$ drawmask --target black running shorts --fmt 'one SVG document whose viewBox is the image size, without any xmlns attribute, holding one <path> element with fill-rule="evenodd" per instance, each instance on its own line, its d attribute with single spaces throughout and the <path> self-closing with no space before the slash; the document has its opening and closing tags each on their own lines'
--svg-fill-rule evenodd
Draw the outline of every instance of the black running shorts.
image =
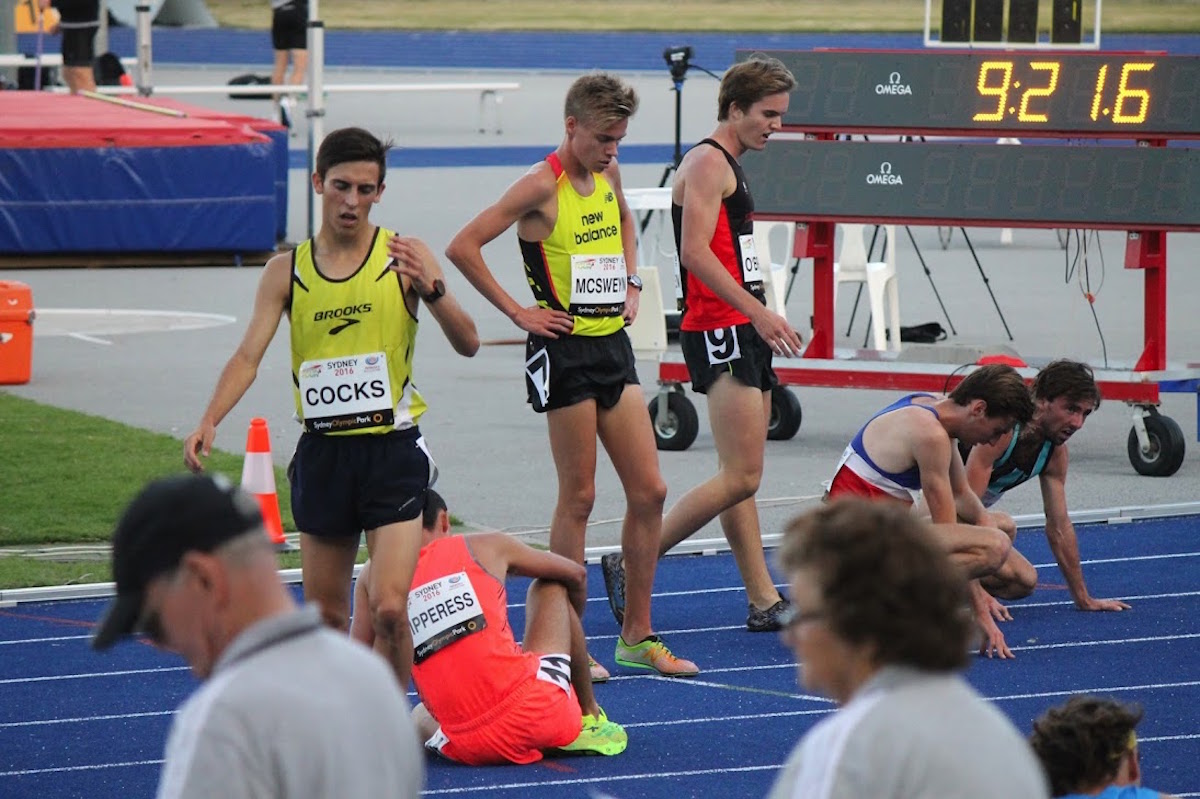
<svg viewBox="0 0 1200 799">
<path fill-rule="evenodd" d="M 301 435 L 288 470 L 293 517 L 300 531 L 324 537 L 357 537 L 364 531 L 418 517 L 424 509 L 426 492 L 436 479 L 436 467 L 417 428 L 377 435 L 327 435 L 307 432 Z"/>
<path fill-rule="evenodd" d="M 307 3 L 302 1 L 295 1 L 273 10 L 271 31 L 273 48 L 277 50 L 307 50 L 307 34 L 308 10 Z"/>
<path fill-rule="evenodd" d="M 728 373 L 745 385 L 767 391 L 778 385 L 779 381 L 772 367 L 772 351 L 750 323 L 708 331 L 681 331 L 680 345 L 690 376 L 693 390 L 705 395 L 720 374 Z"/>
<path fill-rule="evenodd" d="M 587 399 L 595 399 L 602 409 L 612 409 L 620 399 L 626 385 L 639 383 L 631 344 L 625 330 L 620 330 L 612 334 L 598 337 L 567 335 L 553 340 L 530 334 L 527 340 L 525 373 L 529 404 L 539 413 L 576 404 Z"/>
<path fill-rule="evenodd" d="M 64 67 L 78 67 L 91 68 L 95 57 L 94 40 L 99 26 L 87 26 L 85 27 L 71 27 L 62 29 L 62 35 L 61 50 Z"/>
</svg>

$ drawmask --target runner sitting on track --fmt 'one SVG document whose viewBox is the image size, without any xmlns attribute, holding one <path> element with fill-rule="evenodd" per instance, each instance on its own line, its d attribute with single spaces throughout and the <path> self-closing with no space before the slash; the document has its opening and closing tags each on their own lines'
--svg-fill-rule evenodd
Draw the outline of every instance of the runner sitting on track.
<svg viewBox="0 0 1200 799">
<path fill-rule="evenodd" d="M 1067 510 L 1065 487 L 1069 458 L 1067 442 L 1100 404 L 1101 396 L 1090 367 L 1083 363 L 1059 359 L 1042 368 L 1033 381 L 1034 415 L 1028 424 L 1020 424 L 994 442 L 970 446 L 961 441 L 959 447 L 965 463 L 968 484 L 989 510 L 1005 492 L 1035 477 L 1039 479 L 1044 506 L 1046 538 L 1078 610 L 1119 611 L 1130 608 L 1125 602 L 1091 597 L 1082 573 L 1077 537 Z M 983 587 L 1001 599 L 1018 599 L 1030 595 L 1037 585 L 1037 570 L 1014 547 L 1008 559 L 1003 575 L 993 574 L 982 579 Z M 1015 536 L 1015 525 L 1007 514 L 990 510 L 995 525 Z"/>
<path fill-rule="evenodd" d="M 984 524 L 990 520 L 978 497 L 970 491 L 961 458 L 952 440 L 958 439 L 969 444 L 993 442 L 1017 423 L 1028 422 L 1033 412 L 1033 401 L 1021 377 L 1012 367 L 997 364 L 980 367 L 965 377 L 947 397 L 911 393 L 875 414 L 855 436 L 843 454 L 828 492 L 828 498 L 855 496 L 913 505 L 918 491 L 929 510 L 935 533 L 952 560 L 960 565 L 971 579 L 971 602 L 984 636 L 980 651 L 988 656 L 1013 657 L 994 619 L 1012 619 L 1007 610 L 983 589 L 978 578 L 999 572 L 1006 581 L 1015 577 L 1006 571 L 1012 541 L 1004 531 Z"/>
<path fill-rule="evenodd" d="M 595 700 L 580 615 L 586 601 L 586 569 L 559 555 L 535 549 L 502 533 L 452 535 L 445 501 L 430 489 L 423 515 L 422 546 L 407 605 L 417 654 L 412 675 L 422 702 L 412 712 L 425 746 L 453 760 L 472 765 L 536 762 L 544 752 L 615 755 L 626 750 L 626 731 L 608 719 Z M 518 646 L 509 625 L 505 579 L 510 574 L 535 578 L 527 593 L 525 633 Z M 367 561 L 356 584 L 356 607 L 368 607 L 371 563 Z M 373 625 L 355 618 L 350 635 L 370 645 L 374 637 Z"/>
</svg>

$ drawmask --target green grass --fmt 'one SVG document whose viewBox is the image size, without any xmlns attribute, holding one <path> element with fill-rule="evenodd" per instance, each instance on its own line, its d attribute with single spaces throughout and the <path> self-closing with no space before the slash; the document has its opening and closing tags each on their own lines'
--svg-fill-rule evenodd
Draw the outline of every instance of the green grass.
<svg viewBox="0 0 1200 799">
<path fill-rule="evenodd" d="M 319 12 L 328 29 L 513 30 L 581 30 L 830 32 L 862 31 L 881 32 L 920 31 L 924 25 L 923 0 L 737 0 L 610 0 L 598 5 L 569 0 L 359 0 L 353 2 L 322 0 Z M 1200 30 L 1200 5 L 1197 0 L 1111 0 L 1103 6 L 1103 32 L 1194 32 Z M 248 3 L 243 0 L 206 0 L 221 27 L 268 29 L 271 15 L 265 3 Z M 1048 25 L 1050 2 L 1040 3 L 1045 29 Z M 1085 2 L 1085 25 L 1089 25 L 1093 3 Z M 941 4 L 934 3 L 935 16 Z"/>
<path fill-rule="evenodd" d="M 4 432 L 0 455 L 0 479 L 4 500 L 0 510 L 0 547 L 57 543 L 92 543 L 108 541 L 121 510 L 144 484 L 155 477 L 184 472 L 181 441 L 166 435 L 149 432 L 98 417 L 42 405 L 0 392 L 0 427 Z M 242 456 L 214 450 L 206 468 L 240 481 Z M 295 529 L 286 490 L 278 495 L 285 530 Z M 287 486 L 283 470 L 276 468 L 276 486 Z"/>
<path fill-rule="evenodd" d="M 107 543 L 122 509 L 145 483 L 157 477 L 183 472 L 181 440 L 89 415 L 42 405 L 0 391 L 0 430 L 4 430 L 0 454 L 0 549 L 56 545 Z M 107 557 L 83 557 L 76 561 L 53 560 L 0 552 L 0 589 L 110 581 L 111 573 Z M 206 468 L 240 480 L 242 455 L 214 450 Z M 285 488 L 278 495 L 285 530 L 295 530 L 283 469 L 276 469 L 276 485 Z M 299 567 L 298 553 L 281 555 L 284 568 Z"/>
</svg>

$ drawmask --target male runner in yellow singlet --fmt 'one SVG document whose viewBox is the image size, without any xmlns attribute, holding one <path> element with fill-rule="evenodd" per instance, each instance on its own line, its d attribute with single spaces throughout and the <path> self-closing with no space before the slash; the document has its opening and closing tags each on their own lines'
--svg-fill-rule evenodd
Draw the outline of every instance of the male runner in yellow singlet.
<svg viewBox="0 0 1200 799">
<path fill-rule="evenodd" d="M 406 612 L 407 596 L 420 547 L 421 517 L 426 491 L 436 478 L 436 468 L 417 425 L 426 405 L 413 382 L 412 365 L 419 302 L 424 303 L 458 353 L 471 357 L 479 347 L 474 322 L 447 290 L 438 261 L 424 242 L 371 224 L 368 212 L 383 193 L 388 145 L 358 127 L 330 132 L 319 149 L 312 184 L 322 201 L 322 225 L 316 237 L 270 259 L 261 275 L 253 313 L 241 343 L 226 365 L 196 430 L 184 441 L 185 464 L 194 471 L 202 469 L 200 457 L 209 455 L 217 426 L 254 382 L 258 366 L 285 313 L 290 320 L 293 379 L 297 417 L 305 427 L 289 470 L 293 516 L 301 532 L 304 598 L 319 603 L 326 623 L 347 630 L 350 617 L 351 577 L 362 532 L 373 560 L 371 614 L 376 631 L 375 648 L 390 661 L 402 685 L 407 686 L 414 654 Z"/>
<path fill-rule="evenodd" d="M 624 328 L 637 314 L 640 286 L 636 271 L 635 221 L 622 193 L 616 154 L 638 102 L 635 91 L 614 76 L 596 72 L 577 79 L 569 89 L 565 103 L 565 135 L 559 147 L 508 188 L 498 201 L 471 220 L 455 237 L 445 253 L 482 295 L 528 334 L 525 371 L 529 402 L 537 413 L 545 413 L 558 480 L 558 499 L 550 530 L 550 550 L 580 563 L 584 558 L 586 524 L 594 504 L 597 436 L 610 456 L 627 497 L 621 544 L 627 571 L 627 607 L 616 649 L 616 662 L 670 676 L 691 676 L 699 672 L 695 664 L 675 657 L 651 628 L 650 603 L 666 490 L 659 468 L 653 432 L 637 377 L 632 349 Z M 515 224 L 526 275 L 536 303 L 525 308 L 504 289 L 485 262 L 480 250 Z M 592 678 L 603 680 L 608 674 L 597 666 Z"/>
</svg>

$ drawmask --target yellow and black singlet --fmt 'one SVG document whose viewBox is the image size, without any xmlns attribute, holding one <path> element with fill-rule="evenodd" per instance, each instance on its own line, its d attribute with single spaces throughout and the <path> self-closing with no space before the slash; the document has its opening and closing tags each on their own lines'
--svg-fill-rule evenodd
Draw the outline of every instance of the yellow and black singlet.
<svg viewBox="0 0 1200 799">
<path fill-rule="evenodd" d="M 623 312 L 627 288 L 627 274 L 622 244 L 619 205 L 611 185 L 601 173 L 593 173 L 595 188 L 586 198 L 576 192 L 556 153 L 551 153 L 545 160 L 551 165 L 557 180 L 557 219 L 551 235 L 543 241 L 528 241 L 518 238 L 528 281 L 539 306 L 567 312 L 575 317 L 572 335 L 587 336 L 609 335 L 624 328 Z"/>
<path fill-rule="evenodd" d="M 361 266 L 347 278 L 333 281 L 322 274 L 313 258 L 312 239 L 303 242 L 294 250 L 289 304 L 293 379 L 297 416 L 307 432 L 330 434 L 379 434 L 414 426 L 427 406 L 412 381 L 412 360 L 418 323 L 405 305 L 400 275 L 387 268 L 390 261 L 386 247 L 393 231 L 377 228 L 371 249 Z"/>
</svg>

